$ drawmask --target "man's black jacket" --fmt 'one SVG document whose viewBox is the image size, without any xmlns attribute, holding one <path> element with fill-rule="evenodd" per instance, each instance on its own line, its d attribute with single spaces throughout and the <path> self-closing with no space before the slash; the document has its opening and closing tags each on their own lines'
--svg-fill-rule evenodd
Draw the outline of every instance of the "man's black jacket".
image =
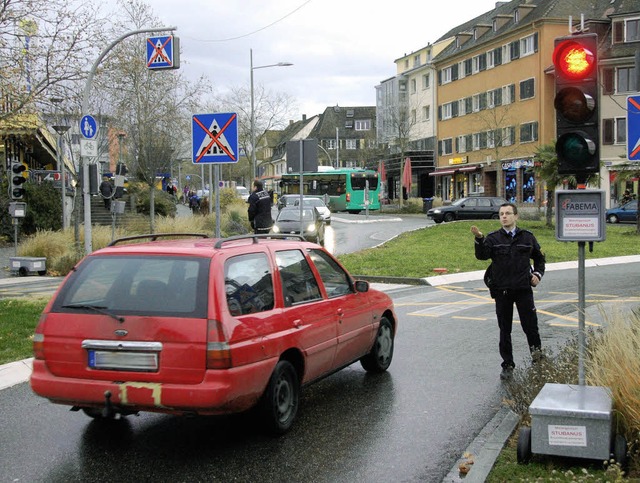
<svg viewBox="0 0 640 483">
<path fill-rule="evenodd" d="M 262 190 L 251 194 L 248 199 L 249 206 L 248 209 L 248 218 L 253 228 L 262 229 L 269 229 L 273 224 L 273 220 L 271 214 L 271 199 L 267 191 Z"/>
<path fill-rule="evenodd" d="M 502 229 L 490 233 L 485 237 L 475 239 L 475 257 L 480 260 L 492 259 L 491 269 L 492 290 L 516 290 L 531 289 L 531 274 L 536 274 L 540 280 L 545 273 L 545 258 L 535 237 L 530 231 L 517 228 L 514 238 Z M 533 260 L 533 271 L 531 267 L 531 260 Z"/>
</svg>

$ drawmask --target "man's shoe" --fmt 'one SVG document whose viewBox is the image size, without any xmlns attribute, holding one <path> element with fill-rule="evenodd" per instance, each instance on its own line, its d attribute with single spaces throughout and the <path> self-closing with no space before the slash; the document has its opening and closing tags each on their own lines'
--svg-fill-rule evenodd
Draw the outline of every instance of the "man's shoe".
<svg viewBox="0 0 640 483">
<path fill-rule="evenodd" d="M 500 379 L 503 380 L 510 380 L 513 374 L 513 368 L 511 367 L 506 367 L 504 368 L 503 368 L 501 373 L 500 375 Z"/>
</svg>

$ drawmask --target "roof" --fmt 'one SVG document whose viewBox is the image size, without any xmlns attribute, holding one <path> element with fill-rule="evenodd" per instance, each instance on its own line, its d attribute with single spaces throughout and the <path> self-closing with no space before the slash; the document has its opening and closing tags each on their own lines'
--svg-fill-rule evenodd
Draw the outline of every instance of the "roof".
<svg viewBox="0 0 640 483">
<path fill-rule="evenodd" d="M 610 22 L 610 16 L 640 11 L 640 5 L 637 0 L 513 0 L 509 2 L 497 2 L 495 8 L 453 28 L 443 35 L 438 41 L 460 36 L 467 40 L 458 45 L 454 41 L 434 58 L 435 63 L 446 61 L 450 57 L 456 56 L 463 52 L 472 50 L 477 46 L 485 44 L 512 32 L 523 28 L 541 20 L 549 20 L 566 23 L 571 16 L 574 25 L 580 22 L 581 14 L 584 14 L 585 23 L 590 22 Z M 483 28 L 487 25 L 493 26 L 494 20 L 499 20 L 504 20 L 504 24 L 495 31 L 491 28 Z M 479 35 L 475 39 L 473 33 L 475 27 L 480 27 Z M 520 19 L 518 23 L 513 22 L 517 11 Z"/>
<path fill-rule="evenodd" d="M 372 124 L 371 128 L 373 131 L 376 117 L 376 106 L 370 106 L 342 107 L 337 105 L 331 107 L 327 107 L 321 116 L 319 121 L 311 133 L 309 137 L 319 139 L 328 139 L 336 137 L 336 127 L 340 128 L 340 138 L 350 138 L 349 134 L 353 132 L 353 137 L 359 138 L 363 137 L 363 133 L 354 129 L 345 128 L 346 124 L 348 120 L 371 120 Z"/>
</svg>

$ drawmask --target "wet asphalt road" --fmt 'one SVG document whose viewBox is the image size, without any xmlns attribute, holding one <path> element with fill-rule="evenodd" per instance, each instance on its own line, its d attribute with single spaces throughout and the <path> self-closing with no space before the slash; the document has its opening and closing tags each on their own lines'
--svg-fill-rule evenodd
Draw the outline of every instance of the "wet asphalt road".
<svg viewBox="0 0 640 483">
<path fill-rule="evenodd" d="M 441 287 L 414 287 L 390 290 L 401 324 L 397 336 L 394 360 L 388 373 L 372 377 L 355 364 L 304 390 L 298 420 L 289 434 L 275 439 L 262 434 L 252 415 L 214 418 L 187 418 L 145 413 L 111 424 L 101 423 L 35 396 L 26 382 L 0 392 L 0 481 L 235 481 L 242 482 L 273 481 L 338 482 L 368 481 L 441 482 L 474 438 L 498 410 L 505 395 L 498 378 L 497 330 L 492 302 L 480 280 Z M 575 285 L 575 271 L 549 272 L 536 294 L 544 346 L 560 343 L 575 332 L 575 294 L 569 293 Z M 628 281 L 638 273 L 639 264 L 588 269 L 587 293 L 600 294 L 589 303 L 588 321 L 599 320 L 598 300 L 614 306 L 640 302 Z M 516 326 L 514 330 L 514 353 L 527 365 L 525 339 Z M 371 224 L 356 231 L 373 230 L 365 238 L 381 234 L 385 228 Z M 36 285 L 48 277 L 26 277 Z"/>
</svg>

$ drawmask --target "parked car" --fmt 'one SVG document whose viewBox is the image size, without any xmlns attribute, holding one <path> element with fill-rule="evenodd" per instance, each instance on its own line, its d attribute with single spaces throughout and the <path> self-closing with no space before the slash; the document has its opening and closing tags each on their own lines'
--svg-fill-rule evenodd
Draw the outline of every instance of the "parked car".
<svg viewBox="0 0 640 483">
<path fill-rule="evenodd" d="M 239 197 L 244 201 L 247 202 L 250 195 L 249 191 L 246 187 L 242 186 L 236 186 L 236 192 Z"/>
<path fill-rule="evenodd" d="M 323 245 L 325 234 L 325 224 L 319 211 L 315 208 L 303 206 L 302 211 L 299 206 L 289 206 L 282 209 L 278 214 L 271 230 L 272 233 L 279 234 L 294 234 L 301 235 L 307 240 Z M 302 213 L 302 224 L 301 221 L 301 211 Z"/>
<path fill-rule="evenodd" d="M 113 419 L 143 411 L 188 415 L 212 415 L 236 413 L 256 408 L 267 428 L 278 435 L 289 430 L 297 414 L 301 388 L 359 360 L 366 372 L 383 373 L 391 363 L 398 323 L 390 296 L 371 288 L 367 281 L 355 281 L 334 257 L 317 244 L 275 235 L 246 235 L 224 239 L 153 234 L 117 240 L 85 257 L 67 277 L 44 310 L 35 331 L 33 371 L 29 382 L 35 393 L 55 403 L 67 405 L 97 419 Z"/>
<path fill-rule="evenodd" d="M 454 201 L 451 205 L 428 209 L 427 217 L 434 220 L 437 223 L 468 219 L 499 219 L 499 209 L 502 204 L 507 203 L 506 199 L 499 197 L 466 197 Z"/>
<path fill-rule="evenodd" d="M 606 221 L 610 223 L 629 222 L 637 222 L 638 212 L 638 200 L 633 200 L 623 205 L 615 208 L 608 209 L 605 213 Z"/>
</svg>

